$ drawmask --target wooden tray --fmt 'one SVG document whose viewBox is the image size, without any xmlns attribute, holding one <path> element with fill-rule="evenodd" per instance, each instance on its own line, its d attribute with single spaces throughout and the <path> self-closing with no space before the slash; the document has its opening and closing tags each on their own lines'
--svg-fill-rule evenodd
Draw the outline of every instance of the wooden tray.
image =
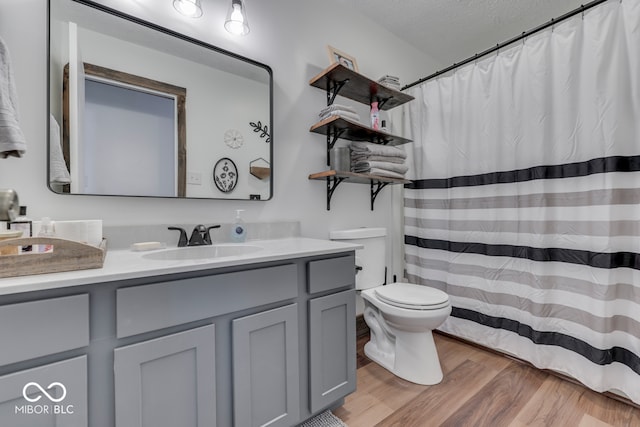
<svg viewBox="0 0 640 427">
<path fill-rule="evenodd" d="M 0 255 L 0 278 L 80 270 L 98 268 L 102 268 L 106 254 L 106 239 L 102 240 L 101 245 L 97 247 L 73 241 L 63 239 L 46 237 L 31 237 L 29 238 L 17 238 L 0 241 L 0 248 L 14 246 L 53 245 L 53 251 L 46 253 L 28 252 L 12 255 Z"/>
</svg>

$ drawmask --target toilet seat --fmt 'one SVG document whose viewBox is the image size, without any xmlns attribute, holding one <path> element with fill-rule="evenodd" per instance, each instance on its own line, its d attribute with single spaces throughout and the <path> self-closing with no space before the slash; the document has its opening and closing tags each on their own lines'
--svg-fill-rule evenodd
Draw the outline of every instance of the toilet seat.
<svg viewBox="0 0 640 427">
<path fill-rule="evenodd" d="M 379 287 L 375 289 L 375 294 L 382 302 L 396 307 L 415 310 L 434 310 L 449 306 L 449 299 L 446 293 L 437 289 L 424 286 L 406 283 L 393 283 L 388 285 Z"/>
</svg>

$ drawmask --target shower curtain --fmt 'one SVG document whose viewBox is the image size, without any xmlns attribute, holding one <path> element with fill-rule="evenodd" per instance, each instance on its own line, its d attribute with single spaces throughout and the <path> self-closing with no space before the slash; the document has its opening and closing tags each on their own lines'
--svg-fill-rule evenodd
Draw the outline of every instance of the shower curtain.
<svg viewBox="0 0 640 427">
<path fill-rule="evenodd" d="M 404 108 L 406 129 L 414 141 L 409 154 L 414 182 L 405 186 L 404 203 L 406 276 L 409 281 L 441 289 L 449 293 L 454 311 L 441 328 L 445 332 L 512 354 L 537 366 L 567 374 L 594 390 L 618 392 L 640 404 L 640 0 L 611 0 L 452 73 L 407 90 L 417 99 Z"/>
</svg>

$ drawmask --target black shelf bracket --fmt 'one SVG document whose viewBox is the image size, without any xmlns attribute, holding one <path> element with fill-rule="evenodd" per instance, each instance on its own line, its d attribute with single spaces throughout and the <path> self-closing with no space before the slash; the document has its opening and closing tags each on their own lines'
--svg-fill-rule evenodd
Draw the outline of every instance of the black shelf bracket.
<svg viewBox="0 0 640 427">
<path fill-rule="evenodd" d="M 349 78 L 342 81 L 334 81 L 328 78 L 327 79 L 327 86 L 326 90 L 327 100 L 327 106 L 332 105 L 335 99 L 339 92 L 345 84 L 349 82 Z"/>
<path fill-rule="evenodd" d="M 339 184 L 343 182 L 346 178 L 342 177 L 337 177 L 333 176 L 335 177 L 328 177 L 326 178 L 327 190 L 327 211 L 331 210 L 330 209 L 330 205 L 331 199 L 335 190 L 338 186 Z"/>
<path fill-rule="evenodd" d="M 390 97 L 382 99 L 378 99 L 378 108 L 381 110 L 386 103 L 387 102 L 392 99 L 393 99 L 393 96 Z"/>
<path fill-rule="evenodd" d="M 374 182 L 372 179 L 370 186 L 371 190 L 371 211 L 375 210 L 374 209 L 374 203 L 380 191 L 390 183 L 386 182 L 382 182 L 378 181 Z"/>
</svg>

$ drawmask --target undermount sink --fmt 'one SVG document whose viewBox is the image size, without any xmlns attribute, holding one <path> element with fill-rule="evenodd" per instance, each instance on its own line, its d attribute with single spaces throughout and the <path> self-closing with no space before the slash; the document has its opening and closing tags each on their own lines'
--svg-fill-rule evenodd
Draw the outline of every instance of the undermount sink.
<svg viewBox="0 0 640 427">
<path fill-rule="evenodd" d="M 224 257 L 241 256 L 253 253 L 262 250 L 263 248 L 255 245 L 241 244 L 217 244 L 219 245 L 204 246 L 188 247 L 164 250 L 143 255 L 143 258 L 154 260 L 194 260 L 211 259 Z"/>
</svg>

